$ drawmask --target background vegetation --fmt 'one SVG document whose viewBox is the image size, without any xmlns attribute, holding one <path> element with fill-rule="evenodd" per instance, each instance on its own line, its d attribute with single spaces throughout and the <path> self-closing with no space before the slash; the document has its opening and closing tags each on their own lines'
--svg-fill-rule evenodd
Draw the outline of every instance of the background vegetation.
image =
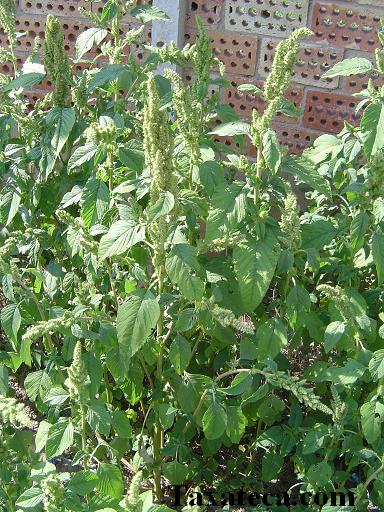
<svg viewBox="0 0 384 512">
<path fill-rule="evenodd" d="M 223 68 L 213 55 L 209 40 L 200 22 L 198 43 L 180 50 L 173 44 L 148 50 L 147 62 L 139 66 L 125 49 L 140 37 L 141 28 L 122 33 L 120 23 L 127 11 L 144 23 L 167 16 L 157 8 L 109 0 L 100 14 L 88 13 L 95 26 L 78 37 L 76 61 L 88 64 L 82 73 L 73 74 L 63 46 L 63 29 L 53 16 L 47 18 L 43 62 L 38 61 L 38 44 L 23 69 L 17 69 L 15 54 L 15 6 L 13 0 L 1 0 L 0 21 L 10 40 L 1 57 L 14 64 L 14 77 L 1 76 L 1 167 L 3 186 L 0 195 L 0 270 L 5 304 L 1 311 L 0 393 L 1 441 L 0 498 L 6 511 L 167 511 L 161 503 L 168 483 L 236 489 L 323 492 L 350 490 L 356 495 L 356 510 L 367 510 L 369 497 L 378 507 L 383 505 L 384 446 L 382 441 L 384 356 L 382 347 L 384 256 L 383 144 L 384 140 L 383 92 L 370 85 L 361 95 L 362 122 L 357 128 L 346 123 L 340 136 L 324 135 L 300 156 L 289 155 L 270 126 L 277 112 L 299 117 L 300 113 L 285 97 L 301 40 L 312 34 L 300 28 L 278 46 L 271 72 L 263 89 L 243 84 L 240 90 L 263 96 L 268 106 L 261 116 L 255 110 L 251 125 L 238 119 L 233 110 L 218 103 L 218 95 L 209 93 L 210 85 L 227 86 Z M 374 65 L 362 57 L 343 61 L 327 72 L 328 77 L 371 71 Z M 31 108 L 22 91 L 49 75 L 55 90 Z M 240 142 L 249 137 L 257 153 L 255 162 L 219 143 L 224 135 Z M 158 76 L 156 67 L 163 62 L 194 68 L 194 82 L 187 87 L 173 68 Z M 306 208 L 299 209 L 292 181 L 306 190 Z M 94 45 L 101 45 L 102 54 L 91 61 L 85 55 Z M 376 69 L 384 73 L 384 51 L 378 48 Z M 221 71 L 220 78 L 210 78 L 217 66 Z"/>
</svg>

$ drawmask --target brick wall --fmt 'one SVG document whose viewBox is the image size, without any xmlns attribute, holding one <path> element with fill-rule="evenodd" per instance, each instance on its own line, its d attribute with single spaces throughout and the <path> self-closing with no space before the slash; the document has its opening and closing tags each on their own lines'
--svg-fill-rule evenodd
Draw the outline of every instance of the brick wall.
<svg viewBox="0 0 384 512">
<path fill-rule="evenodd" d="M 353 111 L 359 100 L 352 94 L 362 89 L 368 77 L 350 77 L 325 80 L 320 77 L 331 66 L 343 58 L 360 55 L 373 59 L 378 42 L 376 31 L 384 14 L 384 0 L 250 0 L 186 0 L 187 15 L 183 29 L 185 42 L 194 42 L 196 35 L 195 14 L 199 15 L 203 20 L 212 38 L 217 56 L 224 61 L 232 87 L 223 91 L 223 101 L 237 109 L 244 118 L 249 118 L 252 108 L 264 109 L 263 101 L 257 97 L 237 92 L 237 85 L 244 83 L 253 83 L 259 86 L 268 74 L 277 43 L 298 27 L 307 25 L 316 35 L 304 44 L 300 52 L 293 79 L 293 84 L 286 96 L 305 112 L 301 120 L 280 116 L 274 125 L 283 143 L 289 145 L 292 151 L 300 151 L 322 132 L 339 133 L 345 120 L 355 124 L 359 119 Z M 47 13 L 52 13 L 61 18 L 66 32 L 66 48 L 72 53 L 77 35 L 90 24 L 79 16 L 77 8 L 81 5 L 89 8 L 90 3 L 83 0 L 19 0 L 18 30 L 28 32 L 28 36 L 19 40 L 19 58 L 23 59 L 33 43 L 33 38 L 37 35 L 43 36 L 44 22 Z M 133 47 L 133 51 L 139 60 L 143 58 L 142 49 Z M 143 37 L 148 43 L 151 39 L 150 27 Z M 93 9 L 101 9 L 104 1 L 93 4 Z M 382 79 L 371 75 L 377 85 L 382 84 Z M 0 45 L 4 43 L 4 34 L 0 33 Z"/>
</svg>

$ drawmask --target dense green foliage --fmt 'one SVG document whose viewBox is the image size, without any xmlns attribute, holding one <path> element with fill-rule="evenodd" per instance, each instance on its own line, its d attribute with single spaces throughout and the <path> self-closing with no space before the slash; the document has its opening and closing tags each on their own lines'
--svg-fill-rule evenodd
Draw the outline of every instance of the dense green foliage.
<svg viewBox="0 0 384 512">
<path fill-rule="evenodd" d="M 293 486 L 307 492 L 353 490 L 358 510 L 367 510 L 368 498 L 384 508 L 384 445 L 383 441 L 384 315 L 384 92 L 371 85 L 362 94 L 363 119 L 357 129 L 347 123 L 340 136 L 323 135 L 301 156 L 292 156 L 280 145 L 270 123 L 278 112 L 296 116 L 301 114 L 285 97 L 301 39 L 311 35 L 307 29 L 298 30 L 278 47 L 272 71 L 263 90 L 244 84 L 240 89 L 265 98 L 265 113 L 255 113 L 251 124 L 241 121 L 230 107 L 221 105 L 215 89 L 228 85 L 202 26 L 197 43 L 180 51 L 173 45 L 146 49 L 147 60 L 140 66 L 129 52 L 130 44 L 140 44 L 141 29 L 122 30 L 121 22 L 127 11 L 144 23 L 167 17 L 159 9 L 109 0 L 100 15 L 88 13 L 95 26 L 78 37 L 76 60 L 88 65 L 75 75 L 63 50 L 61 26 L 51 15 L 47 21 L 43 60 L 39 61 L 39 43 L 23 69 L 17 70 L 14 52 L 16 33 L 11 1 L 0 0 L 0 22 L 9 35 L 10 46 L 1 57 L 14 63 L 15 77 L 0 76 L 0 169 L 3 185 L 0 195 L 0 272 L 6 304 L 0 314 L 5 337 L 0 346 L 0 502 L 6 511 L 166 511 L 165 505 L 153 505 L 154 498 L 161 500 L 168 484 L 215 485 L 224 489 L 267 489 L 277 478 L 282 492 Z M 42 81 L 47 73 L 55 89 L 30 110 L 23 91 Z M 361 73 L 374 67 L 367 59 L 352 59 L 336 65 L 327 75 Z M 194 69 L 193 83 L 186 86 L 173 69 L 157 76 L 157 65 L 165 62 Z M 248 136 L 258 155 L 256 163 L 219 141 L 224 135 L 242 147 Z M 297 204 L 297 184 L 306 191 L 305 209 Z M 383 51 L 377 50 L 377 71 L 384 72 Z M 92 60 L 88 51 L 100 44 L 103 52 Z M 154 489 L 142 493 L 142 481 Z"/>
</svg>

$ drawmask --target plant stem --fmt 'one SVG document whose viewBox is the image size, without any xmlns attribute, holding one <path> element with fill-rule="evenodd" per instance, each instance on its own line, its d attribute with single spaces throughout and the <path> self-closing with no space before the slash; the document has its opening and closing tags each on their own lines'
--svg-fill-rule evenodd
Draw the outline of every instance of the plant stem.
<svg viewBox="0 0 384 512">
<path fill-rule="evenodd" d="M 157 500 L 161 500 L 162 496 L 161 481 L 161 454 L 160 452 L 163 446 L 164 437 L 164 433 L 162 429 L 158 412 L 156 412 L 156 419 L 154 427 L 153 442 L 154 464 L 154 469 L 153 473 L 155 484 L 155 492 Z M 160 344 L 160 348 L 157 363 L 157 369 L 156 374 L 161 389 L 163 380 L 162 376 L 164 347 L 162 338 L 164 325 L 164 314 L 161 310 L 157 326 L 157 339 Z M 157 269 L 158 281 L 158 295 L 162 295 L 164 284 L 164 265 L 159 265 Z"/>
<path fill-rule="evenodd" d="M 106 400 L 108 404 L 111 404 L 113 400 L 113 397 L 110 388 L 107 369 L 105 366 L 103 370 L 103 375 L 104 383 L 106 394 Z"/>
<path fill-rule="evenodd" d="M 140 352 L 139 357 L 139 358 L 145 374 L 147 378 L 149 383 L 152 390 L 154 389 L 154 384 L 148 369 L 143 356 Z"/>
<path fill-rule="evenodd" d="M 86 419 L 85 408 L 83 404 L 81 404 L 81 432 L 82 446 L 82 450 L 85 454 L 86 452 L 87 448 L 86 427 Z M 86 455 L 84 455 L 84 468 L 87 469 L 88 464 L 87 460 Z"/>
<path fill-rule="evenodd" d="M 113 190 L 113 157 L 110 152 L 108 152 L 107 157 L 107 167 L 109 170 L 109 190 L 111 194 Z"/>
<path fill-rule="evenodd" d="M 383 471 L 384 471 L 384 461 L 379 468 L 371 474 L 371 475 L 367 480 L 363 486 L 362 490 L 356 501 L 355 505 L 356 507 L 361 500 L 363 496 L 363 495 L 367 490 L 371 482 Z"/>
<path fill-rule="evenodd" d="M 261 171 L 262 173 L 261 162 L 261 149 L 259 146 L 257 149 L 256 175 L 256 183 L 254 189 L 254 204 L 257 206 L 259 202 L 260 189 Z"/>
</svg>

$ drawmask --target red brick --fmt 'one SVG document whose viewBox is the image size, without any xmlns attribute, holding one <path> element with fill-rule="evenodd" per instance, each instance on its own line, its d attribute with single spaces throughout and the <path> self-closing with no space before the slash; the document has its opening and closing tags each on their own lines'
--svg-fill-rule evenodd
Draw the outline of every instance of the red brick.
<svg viewBox="0 0 384 512">
<path fill-rule="evenodd" d="M 338 87 L 339 83 L 339 78 L 321 79 L 322 75 L 332 66 L 343 59 L 344 51 L 340 48 L 319 47 L 314 45 L 302 44 L 299 49 L 297 62 L 293 76 L 294 81 L 308 85 L 312 85 L 325 88 L 334 89 Z M 270 72 L 276 48 L 278 41 L 264 39 L 261 44 L 261 48 L 259 60 L 258 71 L 261 76 L 266 77 Z"/>
<path fill-rule="evenodd" d="M 217 27 L 220 21 L 222 14 L 223 0 L 187 0 L 187 25 L 194 27 L 196 26 L 196 21 L 195 23 L 196 16 L 199 16 L 205 25 L 213 27 Z"/>
<path fill-rule="evenodd" d="M 310 90 L 307 93 L 303 124 L 306 127 L 315 130 L 320 130 L 326 132 L 339 133 L 342 129 L 344 125 L 344 121 L 347 121 L 354 125 L 358 124 L 361 114 L 355 114 L 355 108 L 361 99 L 350 96 Z"/>
<path fill-rule="evenodd" d="M 79 10 L 80 7 L 84 8 L 89 11 L 99 14 L 101 13 L 107 0 L 102 0 L 97 3 L 86 2 L 85 0 L 19 0 L 19 9 L 26 14 L 34 14 L 43 15 L 52 14 L 58 17 L 63 17 L 63 16 L 80 19 L 81 17 Z M 139 21 L 129 15 L 125 18 L 124 22 Z M 138 0 L 138 5 L 152 3 L 152 0 Z"/>
<path fill-rule="evenodd" d="M 227 72 L 252 76 L 255 74 L 256 69 L 257 47 L 257 39 L 253 37 L 227 33 L 228 32 L 209 31 L 208 33 L 211 38 L 215 55 L 225 64 Z M 185 43 L 195 43 L 197 36 L 197 30 L 187 27 L 185 31 Z"/>
<path fill-rule="evenodd" d="M 351 48 L 372 51 L 379 45 L 378 38 L 376 32 L 380 25 L 380 19 L 383 13 L 379 10 L 367 7 L 351 5 L 352 6 L 339 5 L 335 3 L 329 4 L 316 2 L 313 7 L 312 24 L 312 29 L 315 33 L 314 40 L 323 42 L 326 41 L 330 44 L 340 46 L 344 48 Z"/>
</svg>

